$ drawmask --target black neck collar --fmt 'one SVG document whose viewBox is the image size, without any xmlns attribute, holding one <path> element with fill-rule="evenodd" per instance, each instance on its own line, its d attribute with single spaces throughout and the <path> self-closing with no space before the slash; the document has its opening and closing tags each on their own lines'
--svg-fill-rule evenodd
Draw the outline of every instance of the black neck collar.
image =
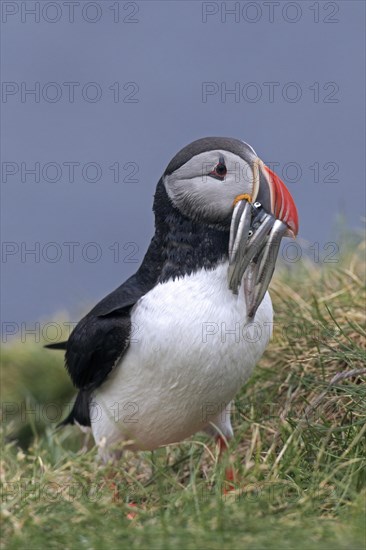
<svg viewBox="0 0 366 550">
<path fill-rule="evenodd" d="M 213 269 L 228 257 L 229 232 L 213 228 L 205 224 L 190 219 L 182 215 L 173 205 L 167 193 L 161 179 L 158 184 L 154 202 L 156 236 L 159 240 L 164 259 L 159 282 L 164 282 L 171 279 L 196 272 L 201 269 Z"/>
</svg>

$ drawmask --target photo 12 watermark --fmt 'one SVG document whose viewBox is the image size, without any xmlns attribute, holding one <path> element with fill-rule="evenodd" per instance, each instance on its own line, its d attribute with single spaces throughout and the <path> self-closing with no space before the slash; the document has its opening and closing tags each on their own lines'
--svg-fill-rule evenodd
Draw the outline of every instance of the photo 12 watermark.
<svg viewBox="0 0 366 550">
<path fill-rule="evenodd" d="M 245 321 L 229 324 L 224 321 L 220 322 L 216 321 L 206 321 L 201 324 L 202 336 L 201 340 L 202 344 L 211 345 L 218 342 L 222 344 L 228 342 L 233 345 L 245 342 L 249 344 L 254 344 L 264 340 L 265 343 L 269 342 L 271 337 L 274 332 L 280 337 L 291 343 L 305 339 L 310 339 L 315 342 L 336 342 L 340 335 L 340 331 L 333 325 L 322 324 L 315 322 L 308 325 L 297 322 L 289 322 L 285 324 L 271 321 L 266 322 L 262 322 L 254 320 Z"/>
<path fill-rule="evenodd" d="M 25 503 L 43 502 L 52 504 L 60 502 L 72 503 L 76 501 L 81 502 L 97 502 L 106 497 L 110 500 L 110 496 L 113 488 L 113 502 L 124 502 L 138 498 L 142 490 L 141 484 L 132 482 L 121 481 L 117 479 L 113 481 L 113 487 L 105 482 L 92 482 L 88 479 L 53 481 L 35 481 L 31 479 L 24 478 L 18 481 L 3 481 L 0 485 L 1 500 L 3 504 L 11 504 L 17 502 Z M 244 484 L 230 482 L 230 491 L 227 490 L 228 486 L 227 482 L 218 479 L 215 484 L 205 481 L 200 482 L 196 492 L 196 498 L 201 502 L 215 501 L 218 497 L 224 501 L 245 501 L 249 503 L 264 502 L 273 506 L 280 501 L 285 500 L 287 504 L 295 504 L 305 497 L 298 485 L 285 480 L 252 482 Z M 306 497 L 324 502 L 334 501 L 337 495 L 335 490 L 330 487 L 326 487 L 306 492 Z M 166 495 L 171 497 L 171 492 L 167 491 Z M 165 492 L 160 490 L 160 494 Z"/>
<path fill-rule="evenodd" d="M 61 322 L 52 320 L 48 321 L 23 321 L 3 320 L 0 325 L 1 331 L 1 340 L 2 344 L 11 343 L 15 341 L 22 344 L 38 344 L 45 345 L 57 343 L 61 341 L 67 341 L 78 322 L 69 320 Z M 130 326 L 129 343 L 139 343 L 141 336 L 141 327 L 135 322 L 131 321 Z"/>
<path fill-rule="evenodd" d="M 203 104 L 211 103 L 245 103 L 254 104 L 259 102 L 264 103 L 284 103 L 295 104 L 300 102 L 304 102 L 318 104 L 337 104 L 341 102 L 340 88 L 339 84 L 334 81 L 321 82 L 317 81 L 307 83 L 292 81 L 283 82 L 275 81 L 264 81 L 260 82 L 254 81 L 245 82 L 237 81 L 204 81 L 201 85 L 201 100 Z"/>
<path fill-rule="evenodd" d="M 116 104 L 135 104 L 140 102 L 140 87 L 138 83 L 131 81 L 121 82 L 117 80 L 110 84 L 106 84 L 95 81 L 82 82 L 78 81 L 66 81 L 62 82 L 50 81 L 46 82 L 36 81 L 3 81 L 1 85 L 1 102 L 5 104 L 25 103 L 32 104 L 45 103 L 49 104 L 66 103 L 72 104 L 79 103 L 97 104 L 104 101 Z"/>
<path fill-rule="evenodd" d="M 70 414 L 73 409 L 74 401 L 62 403 L 58 402 L 31 403 L 27 401 L 3 401 L 1 404 L 1 422 L 6 423 L 15 420 L 19 423 L 24 424 L 31 422 L 44 424 L 57 425 L 65 419 Z M 95 424 L 104 420 L 107 418 L 113 422 L 125 424 L 135 424 L 139 422 L 139 414 L 140 408 L 138 403 L 134 401 L 114 402 L 103 407 L 97 402 L 90 398 L 89 409 L 89 416 L 91 424 Z"/>
<path fill-rule="evenodd" d="M 24 264 L 37 264 L 44 263 L 51 264 L 66 263 L 71 264 L 85 262 L 89 264 L 93 264 L 104 261 L 116 263 L 136 264 L 140 262 L 140 252 L 141 248 L 138 243 L 131 241 L 123 243 L 116 241 L 110 244 L 100 243 L 93 241 L 88 242 L 72 241 L 24 241 L 3 241 L 1 245 L 1 264 L 17 263 Z M 315 263 L 333 264 L 339 262 L 340 245 L 334 241 L 322 243 L 318 241 L 302 245 L 298 241 L 290 240 L 283 243 L 279 257 L 284 264 L 295 264 L 305 258 Z"/>
<path fill-rule="evenodd" d="M 315 2 L 307 1 L 263 1 L 258 0 L 254 1 L 206 1 L 201 3 L 201 22 L 205 24 L 215 23 L 230 24 L 256 24 L 265 23 L 274 24 L 279 22 L 283 22 L 290 25 L 304 21 L 311 23 L 335 24 L 340 22 L 340 3 L 328 1 Z"/>
<path fill-rule="evenodd" d="M 55 184 L 60 182 L 68 184 L 81 183 L 112 183 L 135 184 L 140 182 L 139 176 L 140 168 L 138 163 L 134 161 L 114 161 L 106 163 L 95 161 L 82 162 L 75 160 L 51 160 L 46 162 L 36 161 L 3 161 L 1 164 L 1 180 L 2 184 L 20 183 L 24 184 L 41 183 Z"/>
<path fill-rule="evenodd" d="M 321 160 L 309 161 L 306 163 L 295 160 L 288 160 L 285 162 L 281 162 L 273 160 L 266 160 L 264 164 L 282 178 L 286 183 L 291 184 L 299 183 L 305 178 L 307 186 L 309 183 L 320 184 L 318 183 L 331 184 L 335 184 L 340 182 L 339 176 L 340 166 L 338 162 L 334 161 L 327 161 Z M 236 183 L 253 179 L 253 170 L 251 165 L 246 163 L 242 167 L 238 161 L 227 167 L 226 176 L 234 176 Z M 209 180 L 210 174 L 213 168 L 212 163 L 203 163 L 201 171 L 202 175 L 202 180 L 205 184 Z M 12 172 L 12 166 L 8 170 Z"/>
<path fill-rule="evenodd" d="M 105 22 L 112 22 L 118 24 L 136 24 L 140 22 L 140 10 L 141 4 L 137 2 L 117 0 L 113 1 L 92 1 L 80 0 L 76 1 L 72 0 L 68 1 L 35 1 L 31 0 L 19 1 L 4 1 L 1 2 L 1 20 L 3 24 L 19 23 L 26 24 L 47 24 L 68 23 L 72 24 L 82 22 L 88 24 L 95 24 Z"/>
<path fill-rule="evenodd" d="M 46 242 L 34 241 L 2 241 L 1 260 L 3 264 L 14 262 L 23 264 L 30 263 L 35 264 L 44 263 L 51 264 L 66 263 L 70 264 L 79 263 L 84 263 L 93 264 L 104 261 L 112 262 L 116 264 L 121 263 L 129 263 L 136 264 L 140 262 L 139 252 L 141 247 L 135 242 L 131 242 L 121 243 L 117 241 L 110 244 L 104 244 L 93 241 L 88 242 L 70 241 L 59 242 L 53 241 Z"/>
</svg>

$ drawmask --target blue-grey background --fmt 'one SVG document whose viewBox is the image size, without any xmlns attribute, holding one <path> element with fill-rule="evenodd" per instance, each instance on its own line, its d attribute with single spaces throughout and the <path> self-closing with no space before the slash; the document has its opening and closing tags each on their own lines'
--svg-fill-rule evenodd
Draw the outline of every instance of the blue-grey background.
<svg viewBox="0 0 366 550">
<path fill-rule="evenodd" d="M 329 241 L 334 241 L 337 216 L 341 213 L 350 227 L 361 227 L 364 210 L 365 169 L 364 160 L 364 2 L 226 2 L 75 2 L 73 22 L 65 2 L 39 2 L 39 16 L 24 12 L 24 7 L 37 10 L 36 2 L 2 2 L 1 71 L 6 93 L 2 95 L 2 236 L 3 242 L 2 322 L 26 323 L 30 328 L 37 319 L 46 322 L 65 310 L 74 320 L 136 270 L 153 232 L 152 199 L 156 183 L 172 156 L 184 145 L 201 136 L 214 135 L 238 137 L 250 143 L 265 162 L 279 162 L 277 172 L 286 182 L 299 207 L 302 250 L 319 242 L 320 254 Z M 121 180 L 138 168 L 133 181 L 114 183 L 111 166 L 119 162 Z M 81 168 L 88 162 L 97 163 L 103 175 L 94 183 L 93 166 L 85 179 Z M 40 182 L 21 171 L 21 162 L 29 168 L 40 162 Z M 22 81 L 25 88 L 34 88 L 39 81 L 40 97 L 21 96 Z M 41 169 L 51 161 L 62 167 L 60 180 L 51 165 L 43 178 Z M 65 161 L 80 163 L 72 183 Z M 91 81 L 103 92 L 99 101 L 92 102 L 96 88 L 81 89 Z M 70 102 L 65 82 L 76 82 L 74 102 Z M 236 87 L 240 88 L 240 97 L 220 93 Z M 301 167 L 301 178 L 295 177 L 289 162 Z M 70 261 L 68 242 L 75 242 L 74 261 Z M 205 81 L 217 93 L 204 97 Z M 268 82 L 275 82 L 274 97 L 270 99 Z M 5 175 L 10 166 L 19 168 L 15 175 Z M 115 101 L 116 81 L 120 87 L 120 101 Z M 51 100 L 60 87 L 63 92 L 56 102 Z M 24 254 L 26 249 L 38 249 L 37 255 Z M 235 16 L 224 11 L 239 8 Z M 97 252 L 102 254 L 98 261 L 91 261 Z M 300 90 L 301 98 L 291 101 Z M 282 171 L 287 165 L 289 178 Z"/>
</svg>

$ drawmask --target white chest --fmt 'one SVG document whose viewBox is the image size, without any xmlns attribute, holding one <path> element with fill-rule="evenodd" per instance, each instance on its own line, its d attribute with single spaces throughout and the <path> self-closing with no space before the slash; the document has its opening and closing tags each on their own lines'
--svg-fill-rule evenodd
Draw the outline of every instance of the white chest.
<svg viewBox="0 0 366 550">
<path fill-rule="evenodd" d="M 227 287 L 227 264 L 222 264 L 214 270 L 200 272 L 158 285 L 143 297 L 132 310 L 132 337 L 129 349 L 108 379 L 95 395 L 96 406 L 102 416 L 92 426 L 97 443 L 103 437 L 112 442 L 127 438 L 136 440 L 135 448 L 148 449 L 183 439 L 203 428 L 208 423 L 204 413 L 208 408 L 225 407 L 248 378 L 267 345 L 271 334 L 273 314 L 271 301 L 267 292 L 253 323 L 246 325 L 246 311 L 243 290 L 236 297 Z"/>
</svg>

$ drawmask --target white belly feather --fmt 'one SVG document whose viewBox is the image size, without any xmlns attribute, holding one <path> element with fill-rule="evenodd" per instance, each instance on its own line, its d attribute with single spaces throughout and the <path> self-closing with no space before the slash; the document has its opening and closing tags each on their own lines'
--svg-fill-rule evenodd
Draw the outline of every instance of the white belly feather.
<svg viewBox="0 0 366 550">
<path fill-rule="evenodd" d="M 236 297 L 227 287 L 227 262 L 212 270 L 202 270 L 194 274 L 158 285 L 138 301 L 131 313 L 133 330 L 131 343 L 125 355 L 105 382 L 95 393 L 91 410 L 92 428 L 96 443 L 109 446 L 123 440 L 134 440 L 130 448 L 141 449 L 154 449 L 161 445 L 179 441 L 207 427 L 212 420 L 215 411 L 221 411 L 232 399 L 248 378 L 265 349 L 271 336 L 273 315 L 271 301 L 268 292 L 257 312 L 254 322 L 246 326 L 246 311 L 243 288 Z"/>
</svg>

